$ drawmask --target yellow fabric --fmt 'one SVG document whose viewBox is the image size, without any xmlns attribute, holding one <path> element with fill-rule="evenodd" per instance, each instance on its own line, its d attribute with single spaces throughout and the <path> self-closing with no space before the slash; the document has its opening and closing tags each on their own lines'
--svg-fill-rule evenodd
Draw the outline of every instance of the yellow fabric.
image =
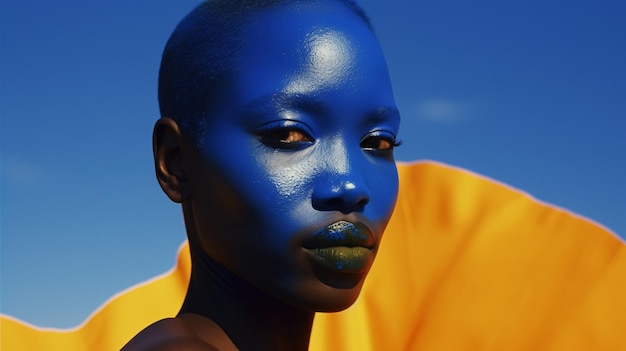
<svg viewBox="0 0 626 351">
<path fill-rule="evenodd" d="M 316 315 L 310 350 L 626 350 L 626 245 L 607 230 L 589 221 L 562 210 L 541 203 L 521 192 L 465 171 L 435 163 L 427 162 L 400 166 L 401 191 L 396 210 L 384 237 L 382 247 L 360 297 L 353 307 L 341 313 Z M 183 299 L 190 270 L 187 246 L 180 249 L 177 266 L 165 275 L 115 296 L 80 327 L 67 331 L 41 330 L 6 316 L 1 319 L 1 349 L 5 351 L 38 350 L 117 350 L 136 333 L 155 320 L 175 315 Z"/>
</svg>

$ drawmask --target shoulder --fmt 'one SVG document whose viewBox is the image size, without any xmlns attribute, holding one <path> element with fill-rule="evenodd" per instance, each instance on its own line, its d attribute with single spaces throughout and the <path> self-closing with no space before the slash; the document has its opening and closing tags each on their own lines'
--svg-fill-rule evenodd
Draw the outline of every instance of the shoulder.
<svg viewBox="0 0 626 351">
<path fill-rule="evenodd" d="M 195 351 L 220 351 L 216 347 L 210 344 L 198 336 L 188 324 L 184 320 L 177 318 L 169 318 L 154 323 L 143 330 L 139 333 L 124 346 L 120 351 L 172 351 L 176 350 Z"/>
</svg>

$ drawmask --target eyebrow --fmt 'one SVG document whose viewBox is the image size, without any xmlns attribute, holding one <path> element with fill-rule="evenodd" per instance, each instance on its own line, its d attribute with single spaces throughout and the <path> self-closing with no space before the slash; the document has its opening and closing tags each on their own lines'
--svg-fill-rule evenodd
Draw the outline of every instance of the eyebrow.
<svg viewBox="0 0 626 351">
<path fill-rule="evenodd" d="M 281 93 L 266 95 L 254 100 L 245 106 L 245 110 L 250 112 L 255 111 L 273 112 L 285 108 L 294 108 L 305 112 L 315 116 L 329 116 L 330 107 L 322 100 L 316 99 L 304 94 L 285 93 Z M 375 109 L 367 114 L 366 118 L 374 122 L 389 120 L 400 120 L 400 111 L 394 106 L 383 106 Z"/>
<path fill-rule="evenodd" d="M 383 119 L 384 120 L 397 120 L 399 121 L 401 119 L 400 114 L 400 112 L 397 107 L 393 106 L 389 106 L 385 107 L 381 107 L 377 108 L 375 112 L 371 114 L 371 118 L 375 120 Z"/>
<path fill-rule="evenodd" d="M 264 96 L 254 100 L 245 106 L 245 111 L 274 111 L 279 110 L 282 108 L 296 108 L 315 115 L 323 115 L 327 114 L 329 110 L 324 102 L 302 94 L 284 93 L 277 93 Z"/>
</svg>

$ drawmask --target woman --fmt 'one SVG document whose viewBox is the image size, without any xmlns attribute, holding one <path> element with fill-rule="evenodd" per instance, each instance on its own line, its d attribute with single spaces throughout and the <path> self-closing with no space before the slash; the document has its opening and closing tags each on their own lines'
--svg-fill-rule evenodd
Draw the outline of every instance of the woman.
<svg viewBox="0 0 626 351">
<path fill-rule="evenodd" d="M 152 324 L 130 341 L 122 350 L 306 350 L 315 312 L 340 311 L 350 306 L 357 297 L 373 261 L 396 200 L 398 183 L 393 155 L 400 118 L 395 104 L 385 61 L 365 14 L 352 2 L 339 0 L 299 1 L 226 1 L 205 1 L 182 21 L 170 38 L 164 52 L 159 79 L 159 99 L 162 117 L 155 125 L 153 142 L 156 172 L 161 187 L 171 200 L 182 204 L 192 258 L 192 274 L 186 298 L 178 316 Z"/>
</svg>

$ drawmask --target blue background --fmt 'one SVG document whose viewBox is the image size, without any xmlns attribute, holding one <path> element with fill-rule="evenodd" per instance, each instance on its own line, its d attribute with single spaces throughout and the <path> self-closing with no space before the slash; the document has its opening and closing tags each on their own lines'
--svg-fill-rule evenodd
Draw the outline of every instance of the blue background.
<svg viewBox="0 0 626 351">
<path fill-rule="evenodd" d="M 200 1 L 8 0 L 0 4 L 1 222 L 1 311 L 40 326 L 69 327 L 77 325 L 110 296 L 131 285 L 161 273 L 173 266 L 176 249 L 185 237 L 181 211 L 162 194 L 153 175 L 150 129 L 159 115 L 156 97 L 156 80 L 162 47 L 177 22 Z M 626 1 L 422 1 L 365 0 L 361 1 L 373 20 L 386 53 L 403 122 L 400 136 L 405 144 L 396 151 L 398 160 L 431 159 L 463 167 L 527 191 L 537 198 L 595 220 L 622 236 L 626 236 L 626 64 Z"/>
</svg>

